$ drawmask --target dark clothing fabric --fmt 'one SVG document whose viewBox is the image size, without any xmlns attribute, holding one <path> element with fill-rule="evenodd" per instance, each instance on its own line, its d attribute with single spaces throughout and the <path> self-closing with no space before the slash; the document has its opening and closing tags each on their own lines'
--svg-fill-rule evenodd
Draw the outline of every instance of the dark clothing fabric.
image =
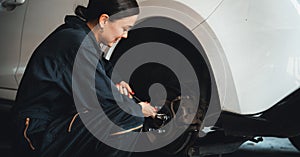
<svg viewBox="0 0 300 157">
<path fill-rule="evenodd" d="M 110 78 L 112 73 L 112 67 L 109 62 L 102 57 L 102 52 L 93 34 L 85 22 L 75 16 L 66 16 L 65 23 L 59 27 L 42 42 L 37 48 L 30 59 L 24 74 L 17 93 L 16 102 L 12 110 L 15 118 L 16 134 L 15 152 L 27 156 L 87 156 L 99 155 L 110 156 L 125 156 L 119 151 L 115 150 L 102 143 L 87 130 L 82 122 L 95 121 L 91 125 L 99 131 L 99 135 L 101 131 L 112 133 L 116 130 L 110 130 L 109 126 L 101 125 L 107 120 L 106 115 L 113 123 L 126 130 L 134 128 L 143 124 L 142 112 L 140 106 L 126 96 L 121 95 L 115 87 Z M 70 124 L 77 112 L 81 118 L 85 117 L 82 121 L 78 116 L 72 125 Z M 97 111 L 100 106 L 103 110 L 106 116 L 99 114 Z M 30 141 L 34 146 L 35 150 L 31 151 L 29 146 Z M 30 118 L 30 124 L 26 127 L 26 118 Z M 96 94 L 97 101 L 93 101 L 92 96 Z M 69 125 L 73 128 L 71 132 L 67 132 Z M 24 134 L 28 134 L 29 141 L 24 138 Z"/>
</svg>

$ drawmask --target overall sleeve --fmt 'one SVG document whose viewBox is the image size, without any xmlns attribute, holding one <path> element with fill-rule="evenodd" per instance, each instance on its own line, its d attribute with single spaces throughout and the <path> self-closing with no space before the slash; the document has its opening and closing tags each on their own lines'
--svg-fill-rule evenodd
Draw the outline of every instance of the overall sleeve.
<svg viewBox="0 0 300 157">
<path fill-rule="evenodd" d="M 118 129 L 111 129 L 111 133 L 121 131 L 128 130 L 142 126 L 144 120 L 142 111 L 140 105 L 135 103 L 132 99 L 130 99 L 126 96 L 120 94 L 114 84 L 110 79 L 105 70 L 100 59 L 101 57 L 101 53 L 92 42 L 84 41 L 82 45 L 79 49 L 74 63 L 72 79 L 72 86 L 74 99 L 76 107 L 81 111 L 88 110 L 91 114 L 85 117 L 81 116 L 83 121 L 90 122 L 90 115 L 104 115 L 96 121 L 102 121 L 101 125 L 107 126 L 106 130 L 110 130 L 109 126 L 116 125 Z"/>
</svg>

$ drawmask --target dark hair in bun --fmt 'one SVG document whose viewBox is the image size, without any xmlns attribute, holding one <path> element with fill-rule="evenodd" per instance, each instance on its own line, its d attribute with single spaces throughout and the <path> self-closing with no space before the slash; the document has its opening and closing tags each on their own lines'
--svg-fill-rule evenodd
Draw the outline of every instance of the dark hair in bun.
<svg viewBox="0 0 300 157">
<path fill-rule="evenodd" d="M 79 5 L 78 5 L 75 10 L 75 14 L 81 18 L 85 20 L 87 20 L 88 16 L 87 18 L 87 8 L 83 6 Z"/>
<path fill-rule="evenodd" d="M 139 14 L 139 8 L 138 3 L 134 0 L 89 0 L 88 6 L 86 7 L 79 5 L 77 6 L 75 10 L 75 14 L 81 18 L 87 21 L 91 21 L 96 20 L 98 19 L 100 15 L 105 14 L 109 15 L 111 21 Z"/>
</svg>

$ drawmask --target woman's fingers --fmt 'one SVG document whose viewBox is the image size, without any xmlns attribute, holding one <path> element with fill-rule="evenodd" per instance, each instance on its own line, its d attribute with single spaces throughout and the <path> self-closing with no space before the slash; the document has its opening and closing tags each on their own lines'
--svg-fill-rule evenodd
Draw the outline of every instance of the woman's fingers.
<svg viewBox="0 0 300 157">
<path fill-rule="evenodd" d="M 118 90 L 121 94 L 124 94 L 123 88 L 120 84 L 116 84 L 116 86 Z"/>
<path fill-rule="evenodd" d="M 154 118 L 155 117 L 157 113 L 155 112 L 157 112 L 155 108 L 154 107 L 149 104 L 151 103 L 143 102 L 138 103 L 142 106 L 142 111 L 145 117 L 150 117 L 150 116 Z"/>
<path fill-rule="evenodd" d="M 117 88 L 119 92 L 120 90 L 120 84 L 116 84 L 116 88 Z"/>
<path fill-rule="evenodd" d="M 122 88 L 124 95 L 128 95 L 128 92 L 126 88 L 124 87 L 122 87 Z"/>
<path fill-rule="evenodd" d="M 134 95 L 134 93 L 128 83 L 124 82 L 126 81 L 121 81 L 120 84 L 122 87 L 126 88 L 127 92 L 131 94 L 132 95 Z"/>
<path fill-rule="evenodd" d="M 126 95 L 130 98 L 132 98 L 132 95 L 134 95 L 134 93 L 129 85 L 130 84 L 125 83 L 127 82 L 121 81 L 120 83 L 116 84 L 116 86 L 118 90 L 121 94 Z"/>
</svg>

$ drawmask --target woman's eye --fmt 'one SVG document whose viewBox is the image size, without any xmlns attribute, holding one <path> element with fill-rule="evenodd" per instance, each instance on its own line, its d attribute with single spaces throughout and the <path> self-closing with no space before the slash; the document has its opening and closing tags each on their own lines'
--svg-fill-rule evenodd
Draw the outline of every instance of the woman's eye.
<svg viewBox="0 0 300 157">
<path fill-rule="evenodd" d="M 123 30 L 125 32 L 129 32 L 132 27 L 124 27 Z"/>
</svg>

